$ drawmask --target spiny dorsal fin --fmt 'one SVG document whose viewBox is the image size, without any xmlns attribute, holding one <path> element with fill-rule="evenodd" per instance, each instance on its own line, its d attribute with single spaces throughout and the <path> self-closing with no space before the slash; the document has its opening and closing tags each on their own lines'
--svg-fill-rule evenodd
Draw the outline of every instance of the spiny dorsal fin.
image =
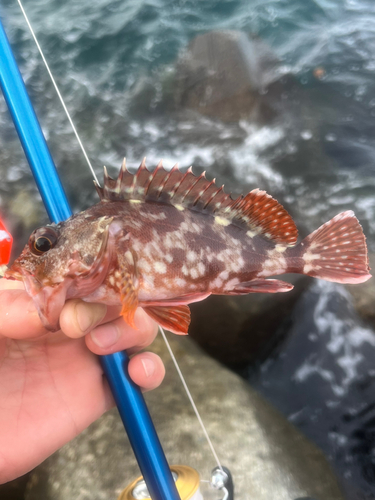
<svg viewBox="0 0 375 500">
<path fill-rule="evenodd" d="M 151 173 L 146 167 L 144 158 L 136 174 L 130 173 L 126 167 L 126 160 L 124 159 L 118 178 L 113 180 L 104 168 L 104 184 L 103 188 L 95 184 L 101 200 L 106 201 L 118 201 L 135 200 L 160 202 L 173 205 L 180 209 L 185 208 L 213 215 L 249 231 L 255 235 L 260 234 L 278 243 L 292 246 L 296 243 L 298 232 L 293 220 L 287 212 L 280 204 L 264 191 L 256 189 L 244 196 L 240 196 L 233 201 L 231 195 L 225 193 L 222 186 L 218 188 L 215 184 L 215 180 L 211 181 L 207 180 L 204 173 L 199 176 L 193 174 L 191 167 L 184 173 L 179 170 L 177 164 L 169 171 L 164 169 L 161 161 Z"/>
</svg>

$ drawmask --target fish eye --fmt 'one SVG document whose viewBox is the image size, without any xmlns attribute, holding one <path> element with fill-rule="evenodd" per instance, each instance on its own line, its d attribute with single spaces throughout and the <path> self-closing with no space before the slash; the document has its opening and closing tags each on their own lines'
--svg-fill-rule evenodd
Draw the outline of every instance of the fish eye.
<svg viewBox="0 0 375 500">
<path fill-rule="evenodd" d="M 44 227 L 46 228 L 41 228 L 35 231 L 31 236 L 29 240 L 29 247 L 31 251 L 34 255 L 40 255 L 52 249 L 56 244 L 58 239 L 58 235 L 53 229 L 49 227 Z"/>
</svg>

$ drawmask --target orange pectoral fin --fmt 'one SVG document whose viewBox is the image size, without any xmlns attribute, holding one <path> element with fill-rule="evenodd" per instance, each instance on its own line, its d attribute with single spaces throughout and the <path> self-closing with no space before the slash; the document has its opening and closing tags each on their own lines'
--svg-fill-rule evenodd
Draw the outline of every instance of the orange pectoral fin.
<svg viewBox="0 0 375 500">
<path fill-rule="evenodd" d="M 188 329 L 190 322 L 190 308 L 186 305 L 172 305 L 170 306 L 143 306 L 143 308 L 148 315 L 156 321 L 159 325 L 176 334 L 183 335 L 188 334 Z"/>
<path fill-rule="evenodd" d="M 134 318 L 135 312 L 138 306 L 138 300 L 136 292 L 125 295 L 125 297 L 121 296 L 122 303 L 122 307 L 121 314 L 126 322 L 133 328 L 137 330 L 137 328 L 134 322 Z"/>
<path fill-rule="evenodd" d="M 126 274 L 121 293 L 121 297 L 122 307 L 121 314 L 126 322 L 133 328 L 137 330 L 137 328 L 134 322 L 134 318 L 135 312 L 138 306 L 138 295 L 137 291 L 134 286 L 130 276 L 127 272 Z"/>
<path fill-rule="evenodd" d="M 121 276 L 121 284 L 120 295 L 122 306 L 121 314 L 126 322 L 133 328 L 137 330 L 137 328 L 134 322 L 134 317 L 138 304 L 138 295 L 139 281 L 137 275 L 137 270 L 136 265 L 137 257 L 136 253 L 130 250 L 126 250 L 124 253 L 118 256 L 120 266 L 119 269 Z"/>
</svg>

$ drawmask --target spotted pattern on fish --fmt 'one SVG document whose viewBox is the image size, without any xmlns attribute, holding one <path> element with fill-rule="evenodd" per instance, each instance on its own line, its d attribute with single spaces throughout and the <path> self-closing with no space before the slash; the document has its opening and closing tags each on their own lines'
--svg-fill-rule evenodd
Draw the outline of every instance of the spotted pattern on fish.
<svg viewBox="0 0 375 500">
<path fill-rule="evenodd" d="M 132 326 L 138 305 L 163 326 L 176 333 L 187 333 L 190 317 L 188 304 L 203 299 L 211 294 L 239 295 L 254 292 L 274 293 L 289 291 L 293 285 L 269 277 L 291 272 L 300 273 L 342 283 L 360 283 L 370 278 L 365 238 L 360 225 L 351 211 L 343 212 L 322 226 L 297 245 L 297 229 L 291 217 L 281 205 L 264 191 L 256 189 L 245 195 L 234 199 L 202 174 L 196 177 L 189 168 L 184 174 L 176 166 L 167 172 L 160 163 L 151 173 L 146 167 L 144 160 L 135 175 L 129 172 L 124 161 L 117 179 L 112 179 L 104 169 L 104 187 L 95 186 L 101 199 L 99 203 L 61 223 L 36 230 L 21 255 L 6 274 L 7 278 L 22 279 L 28 292 L 33 298 L 45 327 L 58 329 L 58 319 L 63 303 L 67 298 L 80 297 L 89 302 L 101 302 L 113 305 L 122 305 L 122 316 Z M 54 245 L 44 253 L 36 254 L 35 242 L 47 232 L 54 233 Z"/>
</svg>

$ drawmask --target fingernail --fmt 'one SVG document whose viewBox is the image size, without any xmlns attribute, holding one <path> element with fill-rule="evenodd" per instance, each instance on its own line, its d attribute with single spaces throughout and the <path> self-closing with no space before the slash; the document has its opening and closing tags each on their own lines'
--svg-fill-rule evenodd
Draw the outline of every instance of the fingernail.
<svg viewBox="0 0 375 500">
<path fill-rule="evenodd" d="M 75 307 L 76 313 L 76 317 L 79 328 L 84 333 L 88 331 L 95 326 L 103 319 L 106 313 L 107 307 L 103 304 L 85 304 L 81 302 L 78 302 Z"/>
<path fill-rule="evenodd" d="M 145 358 L 141 360 L 146 376 L 148 377 L 152 376 L 155 371 L 155 366 L 154 362 L 150 359 L 149 358 Z"/>
<path fill-rule="evenodd" d="M 93 330 L 90 335 L 93 341 L 98 347 L 103 348 L 108 348 L 115 344 L 118 340 L 120 336 L 120 333 L 118 329 L 115 325 L 104 325 Z"/>
</svg>

